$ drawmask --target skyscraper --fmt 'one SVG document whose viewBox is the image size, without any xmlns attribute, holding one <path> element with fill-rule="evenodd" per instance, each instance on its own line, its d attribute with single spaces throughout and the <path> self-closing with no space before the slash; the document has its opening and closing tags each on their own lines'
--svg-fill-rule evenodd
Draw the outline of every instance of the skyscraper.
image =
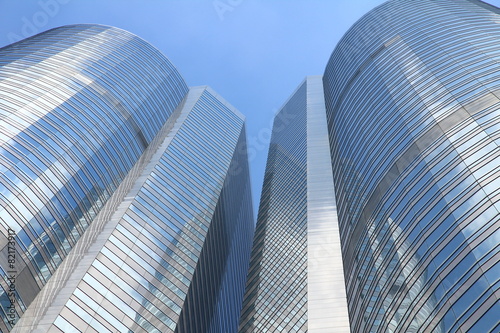
<svg viewBox="0 0 500 333">
<path fill-rule="evenodd" d="M 500 230 L 500 22 L 499 9 L 475 0 L 408 1 L 391 0 L 369 12 L 346 33 L 331 55 L 323 77 L 325 110 L 319 112 L 308 95 L 310 78 L 296 91 L 277 115 L 270 146 L 239 332 L 335 332 L 325 315 L 336 316 L 340 313 L 317 302 L 315 290 L 317 284 L 314 246 L 325 244 L 321 253 L 333 257 L 321 265 L 325 278 L 332 271 L 343 276 L 343 282 L 331 277 L 319 284 L 323 301 L 330 298 L 330 291 L 338 291 L 336 305 L 342 309 L 340 322 L 348 320 L 350 332 L 499 332 Z M 330 241 L 325 230 L 321 242 L 315 238 L 315 208 L 327 216 L 320 225 L 332 231 Z M 323 135 L 314 119 L 324 111 L 328 134 Z M 336 244 L 336 237 L 340 237 L 341 260 L 330 244 Z M 324 141 L 329 139 L 329 149 L 323 149 Z M 289 119 L 285 127 L 279 119 Z M 332 164 L 325 163 L 325 155 Z"/>
<path fill-rule="evenodd" d="M 253 222 L 247 158 L 244 150 L 245 140 L 244 117 L 208 87 L 189 88 L 168 59 L 146 42 L 124 30 L 96 25 L 75 25 L 54 29 L 0 49 L 0 102 L 2 106 L 1 199 L 0 217 L 2 230 L 1 279 L 1 330 L 23 332 L 65 331 L 206 332 L 234 331 L 237 326 L 253 230 Z"/>
<path fill-rule="evenodd" d="M 342 271 L 342 263 L 331 165 L 322 81 L 320 76 L 307 77 L 277 114 L 274 123 L 259 211 L 239 332 L 349 332 L 346 297 Z"/>
<path fill-rule="evenodd" d="M 366 15 L 349 30 L 332 53 L 323 76 L 306 77 L 275 117 L 251 259 L 252 215 L 243 116 L 207 86 L 189 88 L 172 64 L 148 43 L 122 30 L 96 25 L 76 25 L 55 29 L 0 49 L 0 270 L 0 330 L 18 332 L 235 332 L 498 332 L 500 307 L 500 147 L 500 10 L 477 0 L 390 0 Z M 245 298 L 243 292 L 249 262 Z"/>
<path fill-rule="evenodd" d="M 390 1 L 369 12 L 347 32 L 332 54 L 324 75 L 326 106 L 329 123 L 334 181 L 336 190 L 351 330 L 358 332 L 470 331 L 485 332 L 497 330 L 500 307 L 498 299 L 500 224 L 500 156 L 499 143 L 500 75 L 499 10 L 478 1 Z"/>
</svg>

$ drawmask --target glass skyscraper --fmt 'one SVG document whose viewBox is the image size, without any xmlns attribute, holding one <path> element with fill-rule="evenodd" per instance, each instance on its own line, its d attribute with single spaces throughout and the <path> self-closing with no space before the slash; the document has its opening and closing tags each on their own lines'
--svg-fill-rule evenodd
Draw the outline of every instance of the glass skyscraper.
<svg viewBox="0 0 500 333">
<path fill-rule="evenodd" d="M 243 116 L 208 87 L 189 88 L 168 59 L 146 42 L 124 30 L 96 25 L 76 25 L 57 28 L 0 49 L 0 145 L 0 219 L 1 231 L 0 330 L 23 332 L 68 331 L 107 332 L 229 332 L 237 329 L 253 230 L 253 221 L 247 156 L 245 150 L 245 129 Z"/>
<path fill-rule="evenodd" d="M 255 233 L 254 232 L 244 116 L 207 86 L 189 88 L 174 66 L 156 48 L 124 30 L 97 25 L 74 25 L 53 29 L 0 49 L 0 295 L 0 332 L 173 332 L 180 333 L 341 332 L 500 332 L 500 9 L 477 0 L 390 0 L 366 14 L 344 35 L 330 57 L 323 76 L 308 76 L 279 110 L 274 121 Z"/>
<path fill-rule="evenodd" d="M 276 116 L 269 152 L 239 332 L 341 332 L 328 320 L 337 315 L 336 323 L 348 323 L 341 328 L 353 332 L 500 332 L 500 324 L 500 102 L 500 10 L 481 1 L 469 0 L 391 0 L 367 13 L 343 37 L 331 55 L 322 79 L 324 88 L 314 78 L 307 78 Z M 314 87 L 324 93 L 324 108 L 320 111 L 321 98 L 311 97 Z M 332 256 L 318 267 L 315 259 L 318 253 Z M 329 308 L 327 300 L 334 295 L 337 309 Z M 323 134 L 318 117 L 328 123 Z M 321 239 L 316 238 L 317 226 L 322 226 Z M 326 218 L 317 220 L 319 211 Z M 332 273 L 343 276 L 339 281 Z"/>
<path fill-rule="evenodd" d="M 326 106 L 329 123 L 334 181 L 337 198 L 341 240 L 351 329 L 355 332 L 487 332 L 499 330 L 500 305 L 498 301 L 500 270 L 500 147 L 500 17 L 498 9 L 478 1 L 389 1 L 368 13 L 347 32 L 332 54 L 324 75 Z"/>
<path fill-rule="evenodd" d="M 307 77 L 277 114 L 274 122 L 259 211 L 239 332 L 349 332 L 346 297 L 342 271 L 342 263 L 328 136 L 322 80 L 320 76 Z"/>
</svg>

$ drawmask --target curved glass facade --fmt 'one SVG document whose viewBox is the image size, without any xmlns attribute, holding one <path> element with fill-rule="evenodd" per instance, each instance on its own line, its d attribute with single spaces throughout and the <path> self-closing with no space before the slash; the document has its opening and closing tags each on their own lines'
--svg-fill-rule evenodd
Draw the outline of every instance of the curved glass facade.
<svg viewBox="0 0 500 333">
<path fill-rule="evenodd" d="M 456 0 L 430 1 L 413 1 L 393 0 L 381 5 L 366 15 L 347 32 L 332 54 L 324 74 L 324 82 L 335 188 L 337 202 L 351 330 L 355 332 L 498 332 L 500 306 L 498 296 L 500 284 L 500 66 L 500 17 L 497 9 L 476 1 Z"/>
<path fill-rule="evenodd" d="M 237 332 L 254 228 L 244 116 L 207 86 L 189 88 L 172 64 L 157 50 L 141 39 L 123 30 L 97 25 L 76 25 L 57 28 L 0 49 L 0 274 L 0 332 L 35 332 Z"/>
<path fill-rule="evenodd" d="M 209 88 L 191 88 L 182 104 L 159 134 L 158 145 L 147 151 L 151 156 L 125 197 L 106 219 L 99 235 L 93 240 L 72 269 L 68 269 L 73 254 L 60 267 L 71 272 L 63 289 L 58 289 L 50 303 L 45 304 L 42 296 L 33 302 L 39 309 L 31 307 L 13 331 L 96 332 L 175 332 L 180 333 L 203 332 L 235 332 L 237 328 L 250 252 L 253 229 L 251 197 L 246 151 L 240 148 L 245 145 L 244 118 Z M 57 282 L 50 280 L 46 288 L 52 288 Z"/>
<path fill-rule="evenodd" d="M 145 41 L 125 31 L 115 28 L 96 25 L 73 25 L 54 29 L 0 49 L 0 248 L 1 252 L 0 271 L 3 278 L 0 282 L 0 330 L 8 331 L 52 275 L 138 160 L 188 91 L 186 84 L 172 64 L 158 51 Z M 9 254 L 14 247 L 15 243 L 15 262 L 11 265 Z M 7 277 L 15 275 L 15 290 Z M 15 235 L 14 239 L 8 239 L 8 235 Z"/>
</svg>

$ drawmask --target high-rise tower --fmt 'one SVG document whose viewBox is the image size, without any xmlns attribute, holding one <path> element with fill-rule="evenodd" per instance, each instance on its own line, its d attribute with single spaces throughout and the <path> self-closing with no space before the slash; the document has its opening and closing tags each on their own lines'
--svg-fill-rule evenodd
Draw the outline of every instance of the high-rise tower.
<svg viewBox="0 0 500 333">
<path fill-rule="evenodd" d="M 244 117 L 208 87 L 189 88 L 168 59 L 146 42 L 124 30 L 96 25 L 76 25 L 54 29 L 0 49 L 1 160 L 1 203 L 0 212 L 2 248 L 0 262 L 2 276 L 0 294 L 1 330 L 22 332 L 73 331 L 221 332 L 236 330 L 249 255 L 253 225 L 247 156 L 241 147 L 245 145 Z"/>
<path fill-rule="evenodd" d="M 341 328 L 356 332 L 494 332 L 499 331 L 500 226 L 500 10 L 480 1 L 470 0 L 410 1 L 392 0 L 376 8 L 359 20 L 344 36 L 332 54 L 323 76 L 325 108 L 320 109 L 309 95 L 318 85 L 310 78 L 296 91 L 277 115 L 270 146 L 239 332 L 339 332 L 330 321 L 334 316 L 336 324 L 349 322 Z M 315 260 L 316 253 L 330 257 L 317 268 Z M 319 117 L 328 122 L 327 133 L 322 132 Z M 333 294 L 338 292 L 335 302 L 327 302 Z M 329 308 L 328 304 L 336 304 L 340 310 Z M 342 276 L 341 281 L 328 274 Z M 329 150 L 323 147 L 329 139 Z"/>
<path fill-rule="evenodd" d="M 349 332 L 349 327 L 337 220 L 322 81 L 320 76 L 310 76 L 302 83 L 277 114 L 274 123 L 259 211 L 240 327 L 240 333 L 255 332 Z"/>
<path fill-rule="evenodd" d="M 500 240 L 500 18 L 498 9 L 478 1 L 459 0 L 423 1 L 406 1 L 394 0 L 377 7 L 362 18 L 346 33 L 332 54 L 324 75 L 324 82 L 332 157 L 351 330 L 355 332 L 498 332 L 500 260 L 499 248 Z"/>
</svg>

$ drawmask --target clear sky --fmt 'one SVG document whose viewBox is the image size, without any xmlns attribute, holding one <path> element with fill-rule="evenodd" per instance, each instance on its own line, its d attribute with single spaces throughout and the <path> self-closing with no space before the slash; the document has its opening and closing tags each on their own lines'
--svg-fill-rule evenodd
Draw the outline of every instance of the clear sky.
<svg viewBox="0 0 500 333">
<path fill-rule="evenodd" d="M 323 74 L 324 68 L 335 45 L 351 25 L 365 13 L 385 1 L 379 0 L 0 0 L 0 47 L 22 38 L 62 25 L 80 23 L 96 23 L 114 26 L 127 30 L 148 41 L 162 51 L 174 63 L 189 86 L 209 85 L 246 116 L 254 207 L 257 211 L 270 136 L 271 123 L 274 115 L 289 96 L 307 75 Z M 500 0 L 489 0 L 485 1 L 500 7 Z"/>
</svg>

